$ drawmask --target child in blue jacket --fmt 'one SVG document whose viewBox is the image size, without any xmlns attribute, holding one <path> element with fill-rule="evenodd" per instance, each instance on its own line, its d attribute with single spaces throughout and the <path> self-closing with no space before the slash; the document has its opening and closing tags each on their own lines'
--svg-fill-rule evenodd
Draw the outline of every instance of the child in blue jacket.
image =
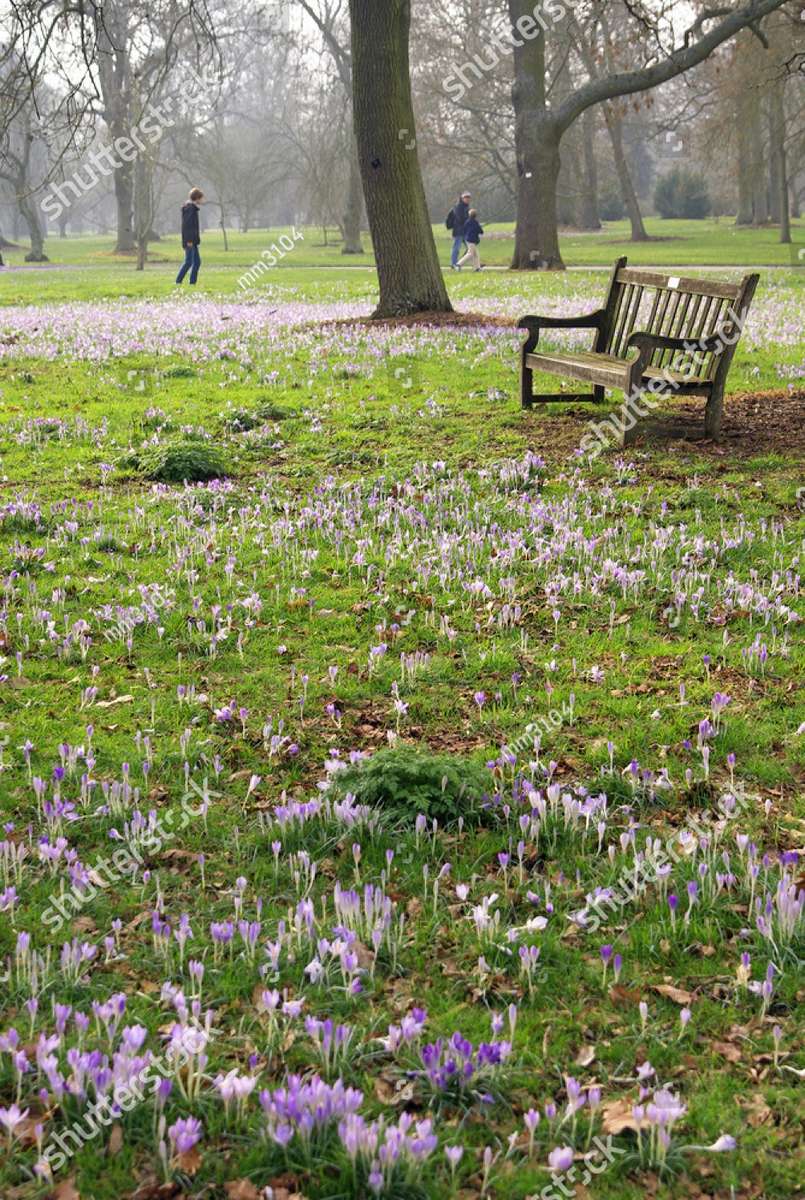
<svg viewBox="0 0 805 1200">
<path fill-rule="evenodd" d="M 468 247 L 467 252 L 458 262 L 459 269 L 467 262 L 471 262 L 475 271 L 481 271 L 481 267 L 479 247 L 480 239 L 483 235 L 483 228 L 477 219 L 477 209 L 470 209 L 467 221 L 464 228 L 464 237 Z"/>
</svg>

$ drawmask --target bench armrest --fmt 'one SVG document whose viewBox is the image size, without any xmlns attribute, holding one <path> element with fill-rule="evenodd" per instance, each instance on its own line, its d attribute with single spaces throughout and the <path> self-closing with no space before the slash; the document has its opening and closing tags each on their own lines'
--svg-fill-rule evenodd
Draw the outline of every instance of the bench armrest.
<svg viewBox="0 0 805 1200">
<path fill-rule="evenodd" d="M 605 314 L 605 309 L 601 308 L 590 313 L 572 317 L 566 317 L 531 315 L 527 315 L 520 318 L 517 324 L 517 329 L 524 329 L 528 331 L 528 335 L 523 344 L 523 352 L 527 353 L 536 348 L 541 329 L 554 328 L 572 329 L 577 328 L 591 328 L 601 330 Z"/>
</svg>

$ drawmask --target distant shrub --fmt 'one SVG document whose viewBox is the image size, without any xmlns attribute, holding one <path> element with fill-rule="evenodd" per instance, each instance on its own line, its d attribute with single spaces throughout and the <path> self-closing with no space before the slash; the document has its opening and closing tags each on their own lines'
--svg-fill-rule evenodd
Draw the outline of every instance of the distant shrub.
<svg viewBox="0 0 805 1200">
<path fill-rule="evenodd" d="M 392 816 L 413 820 L 420 812 L 443 823 L 454 821 L 462 815 L 467 821 L 478 820 L 482 799 L 493 791 L 492 777 L 486 769 L 468 760 L 445 754 L 435 754 L 419 751 L 411 747 L 383 748 L 369 758 L 334 774 L 333 787 L 341 793 L 352 792 L 359 803 L 377 808 Z"/>
<path fill-rule="evenodd" d="M 708 216 L 711 210 L 711 203 L 706 182 L 698 175 L 681 166 L 677 166 L 666 175 L 660 178 L 657 183 L 654 196 L 654 206 L 660 216 L 667 219 L 702 219 Z"/>
<path fill-rule="evenodd" d="M 608 221 L 621 220 L 625 215 L 625 206 L 619 190 L 615 185 L 609 185 L 599 195 L 598 211 L 600 219 Z"/>
<path fill-rule="evenodd" d="M 218 448 L 203 442 L 189 440 L 168 442 L 156 447 L 152 447 L 137 456 L 136 466 L 147 478 L 155 481 L 172 483 L 191 482 L 203 482 L 211 479 L 224 477 L 230 474 L 223 456 Z"/>
</svg>

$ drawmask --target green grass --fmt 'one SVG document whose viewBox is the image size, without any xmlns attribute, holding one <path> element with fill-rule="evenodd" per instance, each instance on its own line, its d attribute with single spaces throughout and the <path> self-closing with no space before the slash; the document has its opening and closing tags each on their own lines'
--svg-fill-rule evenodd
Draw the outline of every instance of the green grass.
<svg viewBox="0 0 805 1200">
<path fill-rule="evenodd" d="M 455 1181 L 467 1197 L 480 1193 L 480 1156 L 488 1144 L 499 1156 L 492 1171 L 492 1195 L 522 1200 L 548 1185 L 547 1152 L 572 1138 L 569 1127 L 537 1129 L 537 1155 L 505 1156 L 523 1112 L 564 1100 L 563 1076 L 603 1086 L 604 1103 L 636 1098 L 635 1068 L 647 1059 L 689 1108 L 673 1139 L 681 1145 L 712 1143 L 723 1131 L 737 1135 L 736 1154 L 671 1156 L 675 1175 L 643 1170 L 632 1133 L 614 1139 L 624 1154 L 589 1184 L 599 1200 L 688 1195 L 688 1183 L 705 1177 L 714 1194 L 795 1195 L 800 1177 L 797 1075 L 802 1068 L 800 941 L 777 957 L 754 927 L 735 837 L 724 836 L 739 880 L 674 927 L 655 885 L 591 933 L 569 921 L 593 886 L 614 886 L 631 860 L 619 837 L 639 822 L 639 839 L 680 829 L 730 785 L 727 755 L 751 798 L 741 823 L 765 854 L 802 845 L 801 637 L 759 594 L 796 609 L 803 528 L 794 499 L 802 471 L 794 452 L 718 460 L 692 445 L 613 451 L 580 473 L 572 454 L 588 416 L 559 406 L 523 415 L 516 394 L 516 361 L 510 346 L 451 329 L 412 342 L 399 362 L 411 368 L 409 383 L 372 341 L 342 346 L 344 334 L 295 331 L 245 356 L 205 359 L 144 351 L 98 362 L 18 357 L 4 361 L 0 400 L 0 561 L 4 586 L 1 811 L 33 853 L 18 884 L 17 928 L 29 931 L 37 950 L 77 936 L 101 944 L 98 963 L 75 983 L 53 966 L 41 984 L 33 1039 L 24 1006 L 31 989 L 15 975 L 3 985 L 0 1033 L 15 1025 L 26 1044 L 53 1025 L 51 1002 L 89 1006 L 123 990 L 127 1024 L 142 1023 L 154 1050 L 174 1016 L 159 997 L 164 980 L 191 990 L 187 958 L 204 958 L 203 1007 L 216 1010 L 207 1072 L 246 1071 L 254 1054 L 262 1088 L 278 1086 L 285 1070 L 310 1071 L 312 1044 L 298 1021 L 278 1046 L 254 1000 L 262 985 L 306 997 L 306 1013 L 356 1025 L 355 1049 L 343 1078 L 366 1093 L 365 1113 L 437 1115 L 440 1148 L 417 1176 L 392 1194 L 435 1198 L 452 1194 L 441 1145 L 467 1146 Z M 528 839 L 518 866 L 518 826 L 499 814 L 490 824 L 421 831 L 388 815 L 370 830 L 314 820 L 299 831 L 270 825 L 276 804 L 318 796 L 324 761 L 387 744 L 389 730 L 410 745 L 485 763 L 552 710 L 574 716 L 543 725 L 540 763 L 552 763 L 562 791 L 582 784 L 609 797 L 606 843 L 615 861 L 596 853 L 595 817 L 589 834 L 558 816 Z M 387 945 L 355 1000 L 304 979 L 313 950 L 306 942 L 261 982 L 256 963 L 238 953 L 214 957 L 208 923 L 232 916 L 236 878 L 247 880 L 244 913 L 255 921 L 262 900 L 263 941 L 304 891 L 303 850 L 319 864 L 309 892 L 318 914 L 336 879 L 344 886 L 381 881 L 407 924 L 396 956 Z M 40 920 L 68 876 L 50 874 L 34 855 L 45 818 L 31 785 L 21 746 L 32 742 L 31 774 L 50 780 L 61 746 L 93 745 L 95 789 L 83 803 L 83 763 L 68 768 L 62 796 L 77 803 L 69 843 L 88 866 L 109 853 L 135 802 L 96 812 L 127 765 L 139 809 L 174 815 L 171 836 L 144 856 L 151 878 L 116 882 L 57 932 Z M 204 1120 L 199 1168 L 185 1194 L 224 1200 L 224 1182 L 274 1183 L 312 1198 L 367 1195 L 332 1142 L 310 1157 L 263 1139 L 255 1095 L 242 1126 L 222 1106 L 209 1083 L 188 1103 L 175 1085 L 167 1106 L 169 1122 L 191 1112 Z M 491 1104 L 434 1104 L 372 1040 L 416 1004 L 428 1009 L 428 1036 L 488 1038 L 490 1014 L 520 1004 L 514 1055 Z M 87 239 L 70 245 L 82 270 L 12 273 L 2 279 L 3 301 L 34 304 L 169 296 L 171 264 L 130 265 L 94 259 Z M 150 1100 L 122 1118 L 122 1148 L 108 1154 L 106 1132 L 59 1176 L 73 1176 L 83 1198 L 114 1200 L 158 1170 Z M 601 294 L 601 274 L 450 279 L 455 301 L 465 307 Z M 152 485 L 137 463 L 154 446 L 181 437 L 213 445 L 230 467 L 226 488 Z M 300 270 L 295 251 L 255 295 L 277 301 L 372 301 L 374 278 L 366 272 Z M 730 387 L 784 387 L 777 367 L 802 362 L 800 347 L 739 345 Z M 503 931 L 553 907 L 530 994 Z M 0 1194 L 38 1200 L 48 1189 L 30 1180 L 33 1147 L 17 1145 L 0 1166 Z M 160 896 L 172 926 L 187 911 L 194 930 L 183 962 L 152 943 L 149 916 Z M 198 300 L 233 299 L 238 287 L 211 236 Z M 771 1011 L 734 982 L 743 950 L 751 952 L 754 978 L 780 958 Z M 714 692 L 729 693 L 706 780 L 695 743 Z M 802 273 L 765 273 L 757 301 L 797 309 Z M 469 907 L 495 891 L 502 916 L 501 937 L 479 946 Z M 24 1081 L 22 1101 L 50 1132 L 66 1124 L 71 1103 L 42 1105 Z M 186 774 L 212 792 L 208 814 L 182 825 Z M 601 942 L 624 956 L 620 992 L 602 988 Z M 632 786 L 629 765 L 669 771 L 671 791 Z M 702 590 L 678 626 L 666 612 L 686 570 L 691 594 Z M 655 989 L 674 984 L 692 996 L 689 1028 L 680 1039 L 679 1004 Z M 0 1061 L 0 1105 L 15 1098 L 9 1054 Z M 264 242 L 252 233 L 230 252 L 241 268 Z M 121 920 L 118 951 L 104 962 L 103 937 Z M 16 932 L 4 918 L 0 958 L 13 953 Z M 682 897 L 695 871 L 687 861 L 674 868 Z M 782 1059 L 771 1062 L 773 1025 L 783 1027 Z M 744 652 L 759 638 L 769 647 L 765 665 Z M 227 722 L 215 717 L 232 700 L 246 712 Z M 545 456 L 542 468 L 526 464 L 529 452 Z"/>
</svg>

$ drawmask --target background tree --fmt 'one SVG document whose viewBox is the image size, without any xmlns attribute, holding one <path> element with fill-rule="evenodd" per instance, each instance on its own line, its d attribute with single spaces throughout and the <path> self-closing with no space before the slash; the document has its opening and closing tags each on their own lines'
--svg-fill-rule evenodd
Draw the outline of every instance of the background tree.
<svg viewBox="0 0 805 1200">
<path fill-rule="evenodd" d="M 539 27 L 537 35 L 514 46 L 514 81 L 512 93 L 515 116 L 518 182 L 517 227 L 512 267 L 520 268 L 546 267 L 559 270 L 564 266 L 559 248 L 556 198 L 562 136 L 588 107 L 653 88 L 696 66 L 737 33 L 780 7 L 785 0 L 752 0 L 725 15 L 725 9 L 714 10 L 718 17 L 705 10 L 686 32 L 682 46 L 662 48 L 656 13 L 640 10 L 642 21 L 658 30 L 658 49 L 653 52 L 657 60 L 640 68 L 605 74 L 581 83 L 555 107 L 548 104 L 546 72 L 546 31 Z M 528 20 L 533 28 L 532 5 L 526 0 L 508 0 L 512 27 Z"/>
</svg>

